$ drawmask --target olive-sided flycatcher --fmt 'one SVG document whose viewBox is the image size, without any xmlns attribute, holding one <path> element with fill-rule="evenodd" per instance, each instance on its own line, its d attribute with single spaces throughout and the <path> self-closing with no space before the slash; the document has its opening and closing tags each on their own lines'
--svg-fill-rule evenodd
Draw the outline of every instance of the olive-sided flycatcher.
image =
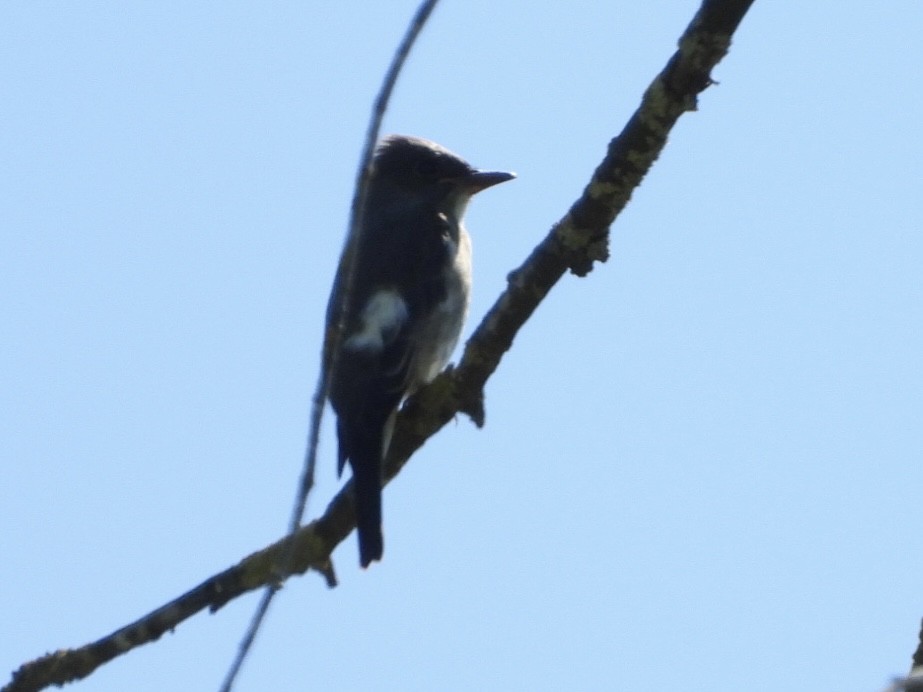
<svg viewBox="0 0 923 692">
<path fill-rule="evenodd" d="M 353 472 L 360 560 L 363 568 L 383 556 L 381 517 L 382 460 L 387 452 L 396 413 L 403 399 L 441 372 L 456 346 L 468 309 L 471 275 L 470 239 L 462 223 L 469 199 L 477 192 L 515 177 L 513 173 L 476 170 L 461 158 L 433 142 L 416 137 L 391 136 L 380 142 L 374 157 L 364 213 L 357 236 L 347 241 L 328 305 L 323 367 L 333 368 L 329 395 L 337 420 L 339 474 L 347 461 Z M 336 325 L 343 324 L 336 354 L 333 350 Z M 352 277 L 345 276 L 351 263 Z"/>
</svg>

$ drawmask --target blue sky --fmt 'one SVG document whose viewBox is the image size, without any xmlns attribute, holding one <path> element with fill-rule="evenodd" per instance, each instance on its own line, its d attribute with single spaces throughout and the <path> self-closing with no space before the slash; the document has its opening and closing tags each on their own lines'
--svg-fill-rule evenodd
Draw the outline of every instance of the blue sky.
<svg viewBox="0 0 923 692">
<path fill-rule="evenodd" d="M 487 427 L 480 431 L 461 418 L 429 442 L 385 493 L 386 559 L 363 573 L 351 538 L 334 555 L 341 586 L 329 592 L 315 574 L 288 582 L 235 689 L 582 690 L 734 689 L 867 691 L 906 671 L 923 612 L 919 575 L 923 318 L 923 155 L 919 66 L 923 5 L 914 0 L 878 4 L 756 1 L 696 112 L 683 117 L 659 161 L 613 229 L 612 258 L 585 279 L 565 277 L 521 333 L 487 389 Z M 345 228 L 355 168 L 372 99 L 391 53 L 417 3 L 385 3 L 4 3 L 0 8 L 0 228 L 0 423 L 4 452 L 0 668 L 7 671 L 51 649 L 82 645 L 142 615 L 280 536 L 287 521 L 303 451 L 310 393 L 316 379 L 324 308 Z M 478 196 L 467 215 L 476 257 L 471 323 L 477 322 L 531 248 L 567 209 L 694 13 L 696 1 L 529 3 L 446 2 L 436 10 L 396 89 L 384 129 L 434 138 L 481 167 L 517 171 L 519 179 Z M 104 667 L 74 690 L 216 690 L 256 603 L 255 594 L 182 624 L 175 632 Z M 329 416 L 308 516 L 315 516 L 338 488 Z"/>
</svg>

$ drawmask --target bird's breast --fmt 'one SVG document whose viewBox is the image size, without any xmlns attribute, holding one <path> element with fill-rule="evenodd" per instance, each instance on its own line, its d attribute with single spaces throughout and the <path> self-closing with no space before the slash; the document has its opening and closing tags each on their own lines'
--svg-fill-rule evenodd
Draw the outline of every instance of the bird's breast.
<svg viewBox="0 0 923 692">
<path fill-rule="evenodd" d="M 451 242 L 442 277 L 445 293 L 444 299 L 435 305 L 422 322 L 415 341 L 417 346 L 415 356 L 413 360 L 410 391 L 414 390 L 433 379 L 447 364 L 456 346 L 467 315 L 471 285 L 471 251 L 470 238 L 465 229 L 459 226 L 458 243 Z"/>
</svg>

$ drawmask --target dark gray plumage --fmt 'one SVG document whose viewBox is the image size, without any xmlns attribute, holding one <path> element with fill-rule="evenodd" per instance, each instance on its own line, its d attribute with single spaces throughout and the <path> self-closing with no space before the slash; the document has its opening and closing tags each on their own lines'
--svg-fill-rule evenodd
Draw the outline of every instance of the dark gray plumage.
<svg viewBox="0 0 923 692">
<path fill-rule="evenodd" d="M 467 313 L 471 281 L 470 240 L 461 222 L 469 199 L 477 192 L 515 177 L 511 173 L 477 171 L 456 155 L 427 139 L 394 135 L 381 142 L 375 154 L 364 216 L 358 241 L 344 250 L 327 309 L 327 339 L 324 356 L 325 369 L 335 363 L 329 396 L 337 418 L 339 473 L 348 461 L 353 471 L 360 556 L 362 567 L 382 557 L 381 502 L 381 464 L 388 447 L 395 415 L 401 400 L 442 371 L 456 345 Z M 344 325 L 336 358 L 332 352 L 332 335 L 340 318 Z M 354 274 L 345 305 L 347 258 L 354 254 Z"/>
</svg>

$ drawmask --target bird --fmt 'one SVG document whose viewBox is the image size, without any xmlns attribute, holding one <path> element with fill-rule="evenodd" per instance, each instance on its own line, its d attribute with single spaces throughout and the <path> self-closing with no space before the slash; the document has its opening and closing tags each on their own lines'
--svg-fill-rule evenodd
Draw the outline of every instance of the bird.
<svg viewBox="0 0 923 692">
<path fill-rule="evenodd" d="M 471 242 L 462 220 L 472 195 L 515 177 L 515 173 L 477 170 L 460 157 L 429 139 L 393 134 L 378 142 L 372 161 L 364 212 L 357 228 L 344 247 L 328 303 L 323 361 L 329 384 L 329 399 L 335 414 L 338 445 L 337 470 L 340 477 L 347 462 L 352 470 L 360 563 L 363 568 L 382 558 L 382 463 L 388 449 L 396 415 L 403 400 L 433 378 L 446 366 L 459 338 L 468 310 L 471 281 Z"/>
</svg>

